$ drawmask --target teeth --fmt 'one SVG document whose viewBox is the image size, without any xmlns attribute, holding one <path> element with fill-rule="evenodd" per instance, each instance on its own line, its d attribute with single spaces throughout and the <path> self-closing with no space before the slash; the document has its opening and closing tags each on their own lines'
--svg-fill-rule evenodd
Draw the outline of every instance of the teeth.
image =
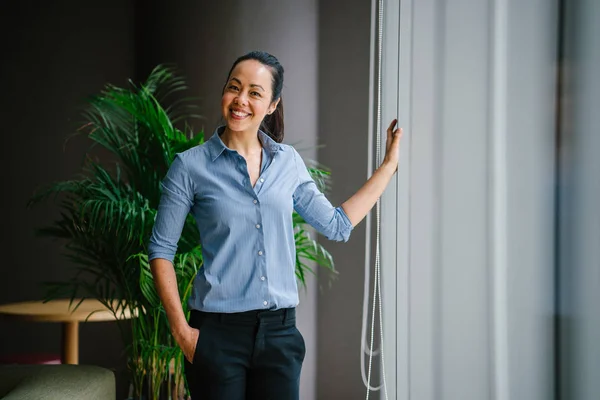
<svg viewBox="0 0 600 400">
<path fill-rule="evenodd" d="M 237 116 L 240 117 L 247 117 L 245 116 L 250 115 L 242 112 L 241 112 L 233 110 L 232 109 L 232 113 Z"/>
</svg>

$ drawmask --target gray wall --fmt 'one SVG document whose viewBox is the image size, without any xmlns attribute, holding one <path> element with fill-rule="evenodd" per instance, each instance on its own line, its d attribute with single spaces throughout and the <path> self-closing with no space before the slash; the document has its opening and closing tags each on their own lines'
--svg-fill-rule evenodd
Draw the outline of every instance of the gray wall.
<svg viewBox="0 0 600 400">
<path fill-rule="evenodd" d="M 223 81 L 232 61 L 240 54 L 257 48 L 272 52 L 279 58 L 287 71 L 284 95 L 286 122 L 286 142 L 294 144 L 299 148 L 313 148 L 303 156 L 317 157 L 314 146 L 323 145 L 318 152 L 318 161 L 331 168 L 334 187 L 328 198 L 335 204 L 340 204 L 356 191 L 367 177 L 367 152 L 370 22 L 370 3 L 362 1 L 346 2 L 342 8 L 339 2 L 330 0 L 293 2 L 265 1 L 252 2 L 186 3 L 187 7 L 159 7 L 157 2 L 139 11 L 143 17 L 137 20 L 153 29 L 143 28 L 147 49 L 140 49 L 140 65 L 145 69 L 157 62 L 176 61 L 188 78 L 193 91 L 201 96 L 205 130 L 209 133 L 220 120 L 219 99 Z M 360 336 L 363 282 L 364 224 L 356 228 L 348 244 L 321 241 L 331 251 L 340 274 L 330 286 L 328 273 L 320 272 L 317 281 L 309 282 L 308 291 L 301 297 L 299 325 L 309 347 L 302 374 L 301 398 L 306 399 L 360 399 L 365 392 L 360 373 Z"/>
<path fill-rule="evenodd" d="M 600 390 L 598 375 L 600 368 L 600 347 L 597 342 L 600 335 L 600 315 L 598 311 L 600 300 L 600 215 L 597 208 L 600 203 L 600 181 L 598 177 L 600 166 L 598 151 L 600 147 L 600 114 L 597 109 L 600 102 L 600 86 L 598 78 L 598 71 L 600 64 L 600 34 L 598 22 L 600 18 L 600 3 L 592 0 L 566 0 L 565 43 L 563 65 L 563 78 L 561 152 L 561 196 L 560 200 L 561 238 L 559 275 L 561 279 L 560 284 L 560 369 L 561 399 L 586 400 L 596 399 Z"/>
<path fill-rule="evenodd" d="M 318 107 L 317 91 L 318 77 L 318 10 L 316 0 L 297 1 L 240 1 L 210 2 L 184 1 L 169 3 L 153 1 L 140 4 L 137 16 L 138 44 L 138 75 L 143 76 L 157 63 L 175 63 L 187 79 L 192 93 L 200 96 L 201 112 L 206 117 L 202 124 L 205 132 L 209 137 L 220 122 L 220 101 L 222 88 L 233 60 L 251 50 L 263 50 L 271 53 L 279 59 L 285 70 L 283 97 L 285 116 L 285 143 L 294 144 L 303 156 L 314 159 L 316 155 L 317 134 L 323 130 L 317 127 Z M 301 399 L 315 399 L 316 386 L 317 360 L 317 283 L 309 276 L 307 291 L 302 292 L 298 312 L 298 325 L 305 339 L 307 351 L 301 378 Z"/>
<path fill-rule="evenodd" d="M 84 5 L 73 1 L 64 1 L 34 8 L 3 1 L 0 13 L 4 49 L 1 78 L 3 90 L 1 110 L 9 145 L 3 146 L 4 175 L 10 195 L 4 197 L 3 204 L 7 210 L 3 250 L 10 279 L 0 280 L 0 303 L 41 299 L 45 293 L 41 282 L 68 279 L 71 264 L 61 256 L 60 242 L 34 237 L 34 229 L 51 223 L 57 215 L 56 206 L 49 201 L 31 210 L 25 210 L 25 203 L 39 186 L 70 178 L 78 172 L 89 144 L 84 140 L 73 139 L 63 148 L 65 139 L 79 127 L 79 111 L 86 97 L 99 91 L 106 82 L 124 86 L 130 77 L 142 81 L 157 63 L 175 63 L 188 80 L 192 94 L 200 97 L 201 113 L 205 115 L 204 128 L 210 134 L 219 122 L 220 92 L 228 69 L 236 57 L 251 49 L 267 50 L 278 56 L 286 69 L 284 94 L 286 114 L 286 142 L 296 144 L 306 157 L 316 158 L 317 15 L 316 2 L 310 1 L 301 3 L 241 2 L 224 5 L 183 1 L 166 8 L 164 2 L 88 2 Z M 118 332 L 112 323 L 81 324 L 80 362 L 102 365 L 117 369 L 120 392 L 124 395 L 127 385 Z M 25 352 L 60 352 L 60 325 L 0 321 L 0 355 Z M 302 378 L 302 398 L 314 399 L 316 364 L 316 283 L 309 276 L 308 291 L 303 293 L 299 313 L 299 325 L 306 339 L 308 352 Z M 225 27 L 241 27 L 233 32 Z"/>
<path fill-rule="evenodd" d="M 319 151 L 319 161 L 332 168 L 333 190 L 329 197 L 333 204 L 339 205 L 353 194 L 367 179 L 368 117 L 369 105 L 370 15 L 371 6 L 369 1 L 352 1 L 340 6 L 340 2 L 332 0 L 320 0 L 319 5 L 319 116 L 318 142 L 325 145 Z M 324 279 L 320 279 L 323 289 L 319 292 L 318 305 L 318 348 L 317 399 L 342 399 L 347 400 L 364 398 L 366 390 L 362 382 L 360 364 L 360 353 L 365 246 L 365 222 L 355 228 L 348 243 L 326 243 L 334 258 L 339 275 L 329 288 Z"/>
<path fill-rule="evenodd" d="M 2 243 L 3 277 L 0 281 L 0 303 L 41 299 L 45 293 L 42 282 L 69 278 L 71 265 L 61 254 L 60 242 L 34 237 L 34 230 L 51 223 L 57 216 L 57 207 L 49 201 L 30 210 L 24 207 L 36 189 L 54 181 L 68 179 L 79 172 L 84 153 L 90 144 L 83 140 L 72 139 L 65 147 L 65 139 L 79 127 L 81 106 L 86 97 L 97 92 L 108 82 L 123 86 L 134 73 L 134 48 L 133 1 L 88 1 L 84 3 L 68 1 L 42 3 L 0 2 L 0 40 L 2 44 L 2 60 L 0 64 L 1 98 L 0 116 L 4 139 L 1 151 L 3 186 L 3 238 Z M 59 353 L 61 337 L 59 324 L 25 323 L 0 320 L 0 356 L 17 353 Z M 100 365 L 116 369 L 119 379 L 124 375 L 121 340 L 115 323 L 82 323 L 80 334 L 81 347 L 80 362 Z M 127 388 L 120 385 L 121 393 Z"/>
</svg>

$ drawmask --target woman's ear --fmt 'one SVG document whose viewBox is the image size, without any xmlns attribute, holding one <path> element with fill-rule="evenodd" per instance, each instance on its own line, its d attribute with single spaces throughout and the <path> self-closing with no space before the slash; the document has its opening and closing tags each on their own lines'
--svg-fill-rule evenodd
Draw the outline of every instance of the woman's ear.
<svg viewBox="0 0 600 400">
<path fill-rule="evenodd" d="M 280 101 L 280 98 L 273 102 L 272 102 L 269 108 L 268 113 L 270 115 L 275 111 Z"/>
</svg>

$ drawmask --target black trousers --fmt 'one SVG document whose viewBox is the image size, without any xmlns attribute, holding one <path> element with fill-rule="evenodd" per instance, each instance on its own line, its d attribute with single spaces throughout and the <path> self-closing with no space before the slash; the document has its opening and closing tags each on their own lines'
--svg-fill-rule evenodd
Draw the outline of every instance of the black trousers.
<svg viewBox="0 0 600 400">
<path fill-rule="evenodd" d="M 185 362 L 185 373 L 193 400 L 259 400 L 299 400 L 300 373 L 306 350 L 303 337 L 296 327 L 295 308 L 271 311 L 261 310 L 238 313 L 209 313 L 192 311 L 189 324 L 200 331 L 195 353 L 193 363 Z"/>
</svg>

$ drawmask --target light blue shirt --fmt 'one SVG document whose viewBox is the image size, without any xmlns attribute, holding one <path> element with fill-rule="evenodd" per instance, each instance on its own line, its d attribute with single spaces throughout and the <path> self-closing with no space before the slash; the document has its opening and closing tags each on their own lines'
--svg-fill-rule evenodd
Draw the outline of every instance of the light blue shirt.
<svg viewBox="0 0 600 400">
<path fill-rule="evenodd" d="M 298 304 L 298 293 L 295 273 L 296 253 L 292 215 L 294 209 L 316 230 L 331 240 L 347 242 L 353 227 L 342 207 L 334 207 L 318 189 L 301 157 L 292 146 L 277 143 L 262 131 L 258 132 L 263 148 L 261 171 L 256 184 L 252 188 L 245 159 L 236 151 L 227 148 L 220 137 L 225 127 L 220 127 L 206 143 L 177 154 L 161 186 L 162 194 L 149 245 L 149 259 L 161 258 L 173 261 L 186 216 L 191 212 L 195 219 L 199 230 L 203 257 L 203 266 L 197 274 L 189 303 L 189 308 L 209 312 L 240 312 L 259 309 L 274 309 L 294 307 Z"/>
</svg>

